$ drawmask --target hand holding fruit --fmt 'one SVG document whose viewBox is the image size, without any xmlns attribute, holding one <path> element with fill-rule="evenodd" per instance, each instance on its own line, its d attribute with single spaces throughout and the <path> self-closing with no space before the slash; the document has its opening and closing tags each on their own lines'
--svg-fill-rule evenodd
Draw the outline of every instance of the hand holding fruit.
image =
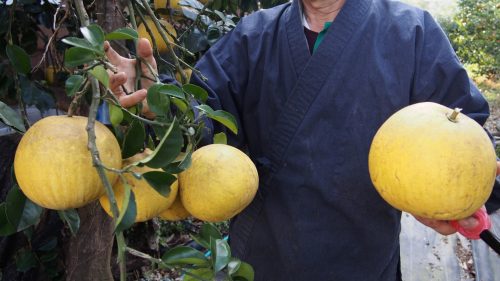
<svg viewBox="0 0 500 281">
<path fill-rule="evenodd" d="M 456 220 L 463 229 L 472 229 L 478 226 L 478 221 L 473 216 L 484 204 L 491 194 L 496 176 L 500 170 L 491 140 L 480 125 L 457 109 L 451 109 L 435 103 L 427 102 L 408 106 L 393 114 L 380 128 L 375 136 L 370 149 L 369 160 L 370 176 L 375 187 L 383 199 L 395 208 L 414 215 L 417 220 L 445 235 L 458 231 L 448 222 Z"/>
<path fill-rule="evenodd" d="M 109 60 L 116 68 L 116 72 L 110 74 L 110 88 L 117 98 L 123 107 L 131 107 L 143 101 L 143 114 L 147 117 L 152 117 L 152 113 L 148 109 L 146 102 L 147 89 L 155 82 L 157 74 L 157 68 L 156 61 L 153 55 L 152 47 L 147 39 L 142 38 L 137 41 L 137 55 L 146 63 L 140 63 L 142 76 L 141 81 L 142 89 L 133 92 L 136 78 L 136 64 L 139 60 L 126 58 L 120 55 L 110 46 L 109 42 L 105 42 L 104 49 Z"/>
<path fill-rule="evenodd" d="M 425 225 L 433 229 L 437 232 L 443 235 L 449 235 L 457 232 L 457 229 L 450 224 L 450 221 L 446 220 L 442 220 L 430 219 L 418 216 L 414 216 L 416 220 Z M 473 216 L 466 217 L 468 218 L 461 219 L 457 221 L 460 226 L 465 229 L 473 229 L 478 226 L 479 221 Z M 497 162 L 497 176 L 500 175 L 500 162 Z"/>
</svg>

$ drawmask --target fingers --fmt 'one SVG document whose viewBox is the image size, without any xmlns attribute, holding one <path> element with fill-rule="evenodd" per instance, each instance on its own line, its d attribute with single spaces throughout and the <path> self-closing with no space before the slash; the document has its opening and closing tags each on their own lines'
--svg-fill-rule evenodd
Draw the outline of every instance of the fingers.
<svg viewBox="0 0 500 281">
<path fill-rule="evenodd" d="M 118 99 L 121 105 L 126 108 L 131 107 L 141 102 L 146 98 L 147 94 L 147 90 L 146 89 L 142 89 L 128 95 L 122 95 L 118 97 Z"/>
<path fill-rule="evenodd" d="M 479 222 L 476 218 L 472 217 L 469 217 L 458 221 L 459 225 L 465 229 L 473 229 L 477 227 L 479 223 Z"/>
<path fill-rule="evenodd" d="M 137 43 L 137 52 L 139 57 L 141 57 L 147 61 L 151 58 L 153 58 L 153 50 L 149 41 L 145 38 L 140 38 Z"/>
<path fill-rule="evenodd" d="M 500 162 L 497 162 L 497 170 L 496 175 L 500 175 Z"/>
<path fill-rule="evenodd" d="M 148 40 L 144 38 L 138 39 L 137 48 L 138 56 L 142 58 L 145 63 L 141 63 L 141 67 L 142 75 L 149 78 L 142 80 L 142 83 L 147 87 L 150 85 L 156 80 L 155 77 L 157 74 L 157 68 L 156 61 L 153 55 L 153 50 Z M 151 69 L 154 73 L 154 75 L 151 74 Z M 150 68 L 149 66 L 145 64 L 149 64 Z"/>
<path fill-rule="evenodd" d="M 108 41 L 105 41 L 104 44 L 104 50 L 106 55 L 110 62 L 114 65 L 119 65 L 123 57 L 121 56 L 113 49 Z"/>
<path fill-rule="evenodd" d="M 127 76 L 125 72 L 120 72 L 115 74 L 111 73 L 109 75 L 110 80 L 109 81 L 109 86 L 112 92 L 117 96 L 118 96 L 122 94 L 126 94 L 123 92 L 122 85 L 124 85 L 127 81 Z"/>
<path fill-rule="evenodd" d="M 448 221 L 431 219 L 421 217 L 417 216 L 414 216 L 416 220 L 425 225 L 433 229 L 437 232 L 443 235 L 449 235 L 455 233 L 457 231 L 454 227 L 450 225 Z"/>
</svg>

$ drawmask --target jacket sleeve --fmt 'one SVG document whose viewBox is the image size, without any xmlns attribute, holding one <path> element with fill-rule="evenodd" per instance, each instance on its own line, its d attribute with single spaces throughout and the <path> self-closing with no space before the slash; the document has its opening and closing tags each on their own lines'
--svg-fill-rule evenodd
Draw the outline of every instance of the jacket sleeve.
<svg viewBox="0 0 500 281">
<path fill-rule="evenodd" d="M 245 135 L 242 121 L 244 108 L 242 102 L 248 75 L 248 64 L 246 52 L 246 40 L 241 31 L 241 22 L 232 31 L 227 34 L 208 50 L 198 62 L 195 68 L 199 70 L 204 77 L 200 77 L 193 72 L 190 83 L 198 85 L 207 90 L 209 95 L 207 102 L 214 110 L 221 109 L 230 113 L 235 117 L 238 127 L 238 133 L 234 134 L 215 120 L 207 126 L 211 132 L 207 132 L 204 142 L 210 142 L 214 133 L 223 132 L 227 135 L 229 144 L 241 148 L 245 147 Z"/>
<path fill-rule="evenodd" d="M 415 59 L 415 63 L 414 78 L 411 98 L 413 103 L 426 101 L 430 101 L 442 104 L 451 108 L 462 108 L 462 112 L 477 121 L 477 122 L 483 126 L 489 116 L 489 107 L 487 102 L 473 82 L 469 77 L 466 71 L 456 55 L 447 37 L 440 27 L 435 21 L 430 14 L 424 12 L 422 24 L 416 28 L 415 47 L 416 52 Z M 498 176 L 493 191 L 486 205 L 489 213 L 500 208 L 500 182 Z"/>
</svg>

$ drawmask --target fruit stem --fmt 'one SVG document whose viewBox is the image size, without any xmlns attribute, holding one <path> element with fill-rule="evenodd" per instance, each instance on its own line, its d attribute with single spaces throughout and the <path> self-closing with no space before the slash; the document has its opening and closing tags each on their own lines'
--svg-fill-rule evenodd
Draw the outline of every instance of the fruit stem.
<svg viewBox="0 0 500 281">
<path fill-rule="evenodd" d="M 447 118 L 451 121 L 454 122 L 458 122 L 457 118 L 460 113 L 462 109 L 460 108 L 455 108 L 451 114 L 447 114 Z"/>
</svg>

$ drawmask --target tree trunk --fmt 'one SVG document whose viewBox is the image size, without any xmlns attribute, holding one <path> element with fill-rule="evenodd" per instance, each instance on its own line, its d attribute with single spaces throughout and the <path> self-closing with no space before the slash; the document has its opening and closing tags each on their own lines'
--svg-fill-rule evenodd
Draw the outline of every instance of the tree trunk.
<svg viewBox="0 0 500 281">
<path fill-rule="evenodd" d="M 113 277 L 111 269 L 111 258 L 114 238 L 113 231 L 113 223 L 111 219 L 102 209 L 98 201 L 77 210 L 80 217 L 80 228 L 76 236 L 70 238 L 65 250 L 66 254 L 65 263 L 66 281 L 89 281 L 93 280 L 112 281 Z"/>
<path fill-rule="evenodd" d="M 113 221 L 102 209 L 98 201 L 93 203 L 78 210 L 80 218 L 80 228 L 76 236 L 70 238 L 65 248 L 66 255 L 65 264 L 66 280 L 70 281 L 103 280 L 101 281 L 113 280 L 111 265 L 116 263 L 112 259 L 112 255 L 114 242 L 113 227 Z M 106 33 L 121 27 L 125 27 L 125 19 L 122 13 L 123 9 L 119 2 L 115 1 L 95 1 L 97 22 L 103 29 Z"/>
</svg>

